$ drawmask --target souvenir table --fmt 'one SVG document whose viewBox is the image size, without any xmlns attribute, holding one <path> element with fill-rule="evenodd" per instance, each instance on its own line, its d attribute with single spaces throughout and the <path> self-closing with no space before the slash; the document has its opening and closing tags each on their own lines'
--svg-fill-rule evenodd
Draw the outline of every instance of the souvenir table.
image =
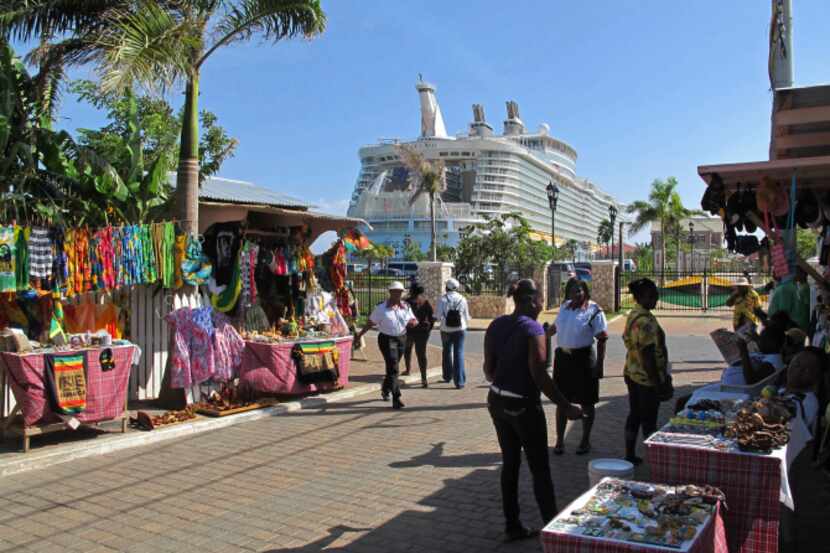
<svg viewBox="0 0 830 553">
<path fill-rule="evenodd" d="M 246 340 L 242 358 L 240 377 L 249 372 L 266 367 L 278 380 L 280 386 L 274 393 L 290 395 L 301 395 L 323 391 L 329 391 L 343 387 L 348 383 L 353 336 L 347 336 L 326 339 L 304 340 L 289 340 L 277 342 L 263 342 Z M 338 364 L 339 377 L 336 382 L 322 382 L 315 384 L 304 384 L 298 377 L 298 371 L 292 352 L 297 344 L 306 345 L 324 344 L 328 342 L 335 343 L 339 355 Z"/>
<path fill-rule="evenodd" d="M 29 450 L 29 438 L 34 435 L 67 429 L 67 425 L 51 408 L 45 381 L 46 355 L 83 354 L 86 367 L 86 398 L 84 410 L 72 416 L 82 424 L 92 424 L 118 419 L 122 419 L 122 431 L 126 431 L 128 418 L 126 407 L 130 371 L 138 348 L 130 343 L 109 346 L 63 351 L 38 351 L 30 353 L 0 353 L 0 369 L 4 370 L 16 401 L 16 406 L 4 423 L 4 431 L 22 436 L 24 452 Z M 103 370 L 100 362 L 102 351 L 111 349 L 113 365 L 110 370 Z M 13 424 L 17 414 L 22 416 L 22 425 L 18 427 Z"/>
<path fill-rule="evenodd" d="M 811 437 L 801 418 L 791 420 L 789 441 L 786 445 L 763 452 L 741 451 L 732 439 L 707 435 L 686 434 L 673 431 L 671 421 L 646 441 L 647 455 L 653 481 L 668 484 L 688 483 L 715 486 L 724 492 L 728 506 L 724 517 L 726 525 L 730 551 L 743 553 L 756 552 L 778 552 L 779 502 L 793 509 L 793 502 L 787 475 L 788 468 Z"/>
<path fill-rule="evenodd" d="M 670 551 L 689 553 L 728 553 L 723 523 L 720 514 L 720 491 L 689 486 L 661 486 L 605 477 L 601 482 L 573 502 L 542 530 L 541 539 L 545 553 L 624 553 Z"/>
</svg>

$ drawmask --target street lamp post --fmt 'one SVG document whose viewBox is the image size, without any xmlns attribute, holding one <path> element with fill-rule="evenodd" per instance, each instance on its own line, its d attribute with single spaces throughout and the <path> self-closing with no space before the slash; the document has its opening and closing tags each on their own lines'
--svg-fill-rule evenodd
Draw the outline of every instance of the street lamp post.
<svg viewBox="0 0 830 553">
<path fill-rule="evenodd" d="M 557 208 L 559 193 L 559 188 L 550 181 L 546 188 L 549 204 L 551 211 L 551 244 L 552 248 L 555 248 L 555 213 Z"/>
<path fill-rule="evenodd" d="M 546 188 L 547 195 L 551 212 L 551 251 L 552 257 L 550 269 L 557 278 L 548 278 L 548 304 L 551 306 L 558 304 L 559 300 L 560 277 L 561 273 L 553 264 L 555 261 L 555 214 L 558 202 L 559 192 L 559 188 L 550 180 Z"/>
<path fill-rule="evenodd" d="M 611 231 L 611 246 L 609 254 L 609 259 L 614 260 L 614 238 L 615 222 L 618 211 L 615 205 L 611 204 L 608 209 Z"/>
<path fill-rule="evenodd" d="M 689 224 L 689 231 L 690 253 L 690 267 L 692 274 L 694 271 L 694 248 L 695 244 L 694 229 L 694 223 L 690 219 Z"/>
</svg>

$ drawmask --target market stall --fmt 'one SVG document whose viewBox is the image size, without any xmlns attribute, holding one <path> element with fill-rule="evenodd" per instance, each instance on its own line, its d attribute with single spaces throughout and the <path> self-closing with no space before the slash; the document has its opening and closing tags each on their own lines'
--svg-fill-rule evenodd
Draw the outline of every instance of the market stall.
<svg viewBox="0 0 830 553">
<path fill-rule="evenodd" d="M 718 400 L 700 397 L 645 442 L 653 481 L 668 484 L 689 483 L 714 486 L 724 491 L 729 508 L 724 515 L 730 547 L 732 552 L 778 552 L 780 501 L 792 509 L 794 505 L 788 479 L 788 470 L 795 458 L 812 437 L 805 423 L 796 413 L 796 405 L 784 397 L 772 397 L 772 390 L 766 389 L 767 398 L 744 400 L 745 394 L 735 393 L 717 392 Z"/>
<path fill-rule="evenodd" d="M 686 553 L 728 553 L 721 514 L 722 494 L 712 487 L 684 486 L 661 486 L 604 477 L 601 482 L 574 501 L 543 529 L 541 539 L 545 553 L 559 553 L 565 551 L 616 553 L 628 553 L 656 551 L 678 551 Z"/>
<path fill-rule="evenodd" d="M 126 431 L 128 419 L 127 408 L 127 383 L 134 360 L 139 353 L 134 345 L 119 341 L 109 347 L 92 347 L 67 351 L 43 351 L 31 353 L 0 353 L 0 365 L 10 381 L 17 404 L 3 426 L 4 433 L 19 436 L 23 439 L 24 453 L 30 450 L 30 438 L 36 435 L 108 421 L 120 420 L 122 432 Z M 63 387 L 54 399 L 50 391 L 50 370 L 65 375 L 56 379 L 72 378 L 75 382 L 74 389 Z M 22 418 L 22 424 L 12 424 L 19 413 Z M 80 381 L 70 374 L 74 371 L 81 374 Z M 56 404 L 62 400 L 64 405 Z"/>
</svg>

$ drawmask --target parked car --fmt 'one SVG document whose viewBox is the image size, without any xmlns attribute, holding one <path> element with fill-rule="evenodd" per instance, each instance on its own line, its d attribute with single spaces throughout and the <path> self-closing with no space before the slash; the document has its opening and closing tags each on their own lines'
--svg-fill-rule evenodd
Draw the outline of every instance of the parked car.
<svg viewBox="0 0 830 553">
<path fill-rule="evenodd" d="M 575 270 L 577 279 L 583 281 L 588 282 L 592 282 L 592 273 L 590 270 L 580 267 L 576 267 Z"/>
<path fill-rule="evenodd" d="M 375 269 L 372 273 L 373 276 L 402 277 L 404 276 L 402 271 L 398 269 L 392 268 L 381 268 L 379 269 Z"/>
<path fill-rule="evenodd" d="M 389 262 L 387 264 L 388 268 L 393 269 L 399 270 L 401 274 L 408 277 L 417 276 L 418 272 L 418 267 L 417 263 L 413 262 Z"/>
<path fill-rule="evenodd" d="M 354 264 L 347 264 L 347 272 L 350 274 L 356 274 L 361 273 L 367 269 L 367 265 L 361 264 L 356 263 Z"/>
<path fill-rule="evenodd" d="M 633 259 L 624 259 L 623 262 L 623 271 L 628 272 L 635 272 L 637 269 L 636 264 Z"/>
</svg>

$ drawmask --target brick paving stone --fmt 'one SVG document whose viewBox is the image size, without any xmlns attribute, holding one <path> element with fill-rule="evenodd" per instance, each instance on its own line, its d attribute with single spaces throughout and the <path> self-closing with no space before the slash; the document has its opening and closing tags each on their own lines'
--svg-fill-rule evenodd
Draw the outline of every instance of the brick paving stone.
<svg viewBox="0 0 830 553">
<path fill-rule="evenodd" d="M 355 553 L 507 551 L 517 553 L 541 550 L 537 541 L 502 546 L 503 522 L 499 491 L 500 454 L 485 404 L 487 389 L 480 371 L 481 359 L 468 344 L 468 387 L 459 391 L 444 383 L 434 383 L 427 391 L 416 386 L 403 389 L 407 409 L 397 413 L 372 393 L 314 410 L 273 417 L 182 439 L 60 465 L 0 480 L 0 548 L 19 550 L 36 536 L 15 529 L 43 520 L 41 543 L 53 544 L 68 552 L 95 550 L 135 551 L 312 553 L 322 550 Z M 628 407 L 621 373 L 623 348 L 614 322 L 605 377 L 602 383 L 591 456 L 579 457 L 572 454 L 579 440 L 580 426 L 568 425 L 565 456 L 550 458 L 560 508 L 588 488 L 587 463 L 592 458 L 622 455 L 621 428 Z M 719 357 L 708 336 L 693 336 L 725 324 L 716 318 L 701 325 L 671 318 L 670 348 L 678 390 L 719 377 L 705 362 Z M 525 523 L 541 525 L 525 464 L 520 485 L 520 503 Z M 356 381 L 379 382 L 382 375 L 357 372 Z M 554 408 L 546 402 L 546 412 L 552 441 Z M 636 475 L 647 480 L 648 467 L 640 467 Z M 669 407 L 665 404 L 661 415 L 665 421 Z M 64 496 L 62 482 L 71 483 Z"/>
</svg>

